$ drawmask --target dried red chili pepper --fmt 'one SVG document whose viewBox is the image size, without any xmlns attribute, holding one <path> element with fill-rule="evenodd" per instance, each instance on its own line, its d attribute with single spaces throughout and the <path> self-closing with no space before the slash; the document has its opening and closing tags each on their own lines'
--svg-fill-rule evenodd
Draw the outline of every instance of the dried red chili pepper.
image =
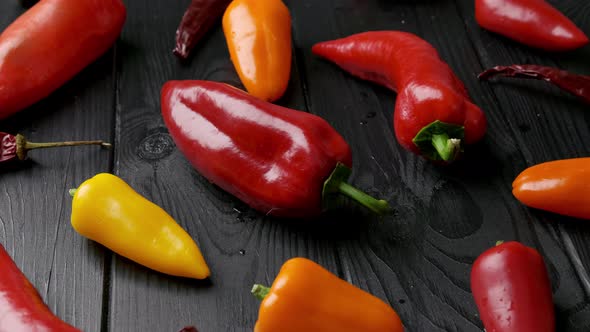
<svg viewBox="0 0 590 332">
<path fill-rule="evenodd" d="M 105 147 L 110 147 L 110 144 L 100 140 L 90 141 L 68 141 L 64 142 L 38 143 L 28 142 L 23 135 L 18 134 L 16 136 L 2 132 L 0 132 L 0 162 L 5 162 L 15 160 L 22 160 L 26 159 L 28 151 L 35 149 L 45 148 L 74 146 L 87 145 L 99 145 Z"/>
<path fill-rule="evenodd" d="M 455 160 L 462 149 L 462 143 L 472 144 L 478 141 L 484 136 L 486 129 L 486 118 L 482 111 L 471 102 L 462 82 L 457 78 L 447 64 L 441 60 L 436 50 L 429 43 L 410 33 L 395 31 L 373 31 L 353 35 L 345 38 L 316 44 L 312 49 L 313 53 L 333 62 L 354 76 L 380 84 L 398 93 L 394 116 L 395 133 L 399 143 L 405 148 L 421 155 L 430 160 L 449 162 Z"/>
<path fill-rule="evenodd" d="M 471 275 L 471 289 L 486 331 L 503 332 L 555 332 L 554 308 L 549 277 L 542 256 L 534 249 L 517 242 L 500 243 L 496 246 L 482 253 L 473 264 Z"/>
<path fill-rule="evenodd" d="M 586 76 L 575 74 L 556 68 L 530 64 L 522 65 L 498 66 L 487 70 L 479 74 L 478 78 L 484 80 L 498 76 L 523 78 L 532 79 L 543 80 L 552 84 L 580 98 L 585 102 L 590 103 L 590 76 Z"/>
<path fill-rule="evenodd" d="M 43 0 L 28 10 L 2 32 L 0 38 L 0 119 L 5 118 L 25 108 L 46 97 L 109 49 L 119 36 L 126 16 L 126 10 L 121 0 Z"/>
<path fill-rule="evenodd" d="M 192 0 L 189 6 L 183 16 L 180 24 L 176 32 L 176 44 L 173 53 L 183 59 L 187 58 L 192 50 L 195 46 L 205 34 L 223 14 L 225 10 L 232 0 Z"/>
<path fill-rule="evenodd" d="M 550 51 L 567 51 L 581 47 L 588 43 L 588 38 L 574 23 L 544 0 L 475 0 L 475 14 L 476 20 L 481 27 L 517 41 L 526 45 Z"/>
<path fill-rule="evenodd" d="M 2 273 L 0 273 L 0 332 L 28 332 L 33 331 L 56 332 L 80 332 L 80 331 L 64 322 L 54 315 L 44 303 L 39 294 L 19 269 L 0 243 L 0 265 L 2 268 Z"/>
<path fill-rule="evenodd" d="M 333 206 L 333 197 L 340 193 L 350 197 L 377 213 L 384 214 L 390 211 L 389 203 L 375 199 L 346 183 L 351 171 L 352 158 L 350 148 L 346 142 L 326 121 L 315 115 L 278 106 L 258 99 L 238 89 L 225 84 L 207 81 L 169 81 L 162 87 L 161 106 L 165 124 L 179 149 L 199 172 L 206 178 L 254 208 L 268 215 L 283 217 L 312 217 L 321 213 L 324 208 Z"/>
</svg>

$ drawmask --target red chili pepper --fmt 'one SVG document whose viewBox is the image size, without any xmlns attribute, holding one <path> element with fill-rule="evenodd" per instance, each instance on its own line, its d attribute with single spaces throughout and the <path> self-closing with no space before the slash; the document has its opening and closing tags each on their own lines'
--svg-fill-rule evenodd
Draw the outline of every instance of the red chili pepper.
<svg viewBox="0 0 590 332">
<path fill-rule="evenodd" d="M 497 246 L 486 251 L 477 258 L 473 265 L 471 273 L 471 289 L 486 331 L 493 332 L 555 332 L 554 308 L 550 282 L 543 259 L 535 249 L 527 247 L 517 242 L 511 242 L 503 243 L 499 242 Z"/>
<path fill-rule="evenodd" d="M 121 0 L 43 0 L 28 10 L 1 33 L 0 41 L 0 119 L 5 118 L 31 105 L 47 96 L 108 50 L 115 41 L 121 31 L 126 15 L 126 10 Z"/>
<path fill-rule="evenodd" d="M 192 0 L 188 8 L 184 14 L 180 24 L 176 32 L 176 45 L 173 53 L 183 59 L 187 58 L 192 50 L 205 34 L 223 14 L 228 5 L 233 0 Z"/>
<path fill-rule="evenodd" d="M 45 148 L 90 145 L 100 145 L 104 147 L 109 147 L 112 145 L 101 140 L 89 141 L 70 141 L 64 142 L 38 143 L 28 142 L 23 135 L 19 134 L 15 136 L 0 131 L 0 162 L 6 162 L 18 159 L 18 160 L 22 160 L 26 159 L 28 151 L 35 149 Z"/>
<path fill-rule="evenodd" d="M 341 136 L 324 120 L 314 115 L 281 107 L 258 99 L 238 89 L 222 83 L 203 81 L 170 81 L 163 86 L 161 99 L 163 118 L 178 148 L 202 175 L 228 192 L 234 195 L 252 207 L 268 215 L 284 217 L 312 217 L 320 214 L 324 207 L 330 207 L 334 204 L 332 199 L 338 192 L 347 195 L 379 214 L 390 212 L 389 204 L 382 200 L 378 201 L 346 183 L 349 176 L 352 159 L 350 148 Z"/>
<path fill-rule="evenodd" d="M 79 332 L 79 330 L 67 324 L 54 315 L 44 303 L 39 294 L 15 264 L 2 245 L 0 245 L 0 265 L 2 269 L 0 276 L 0 332 L 28 332 L 33 331 L 56 332 Z"/>
<path fill-rule="evenodd" d="M 486 80 L 492 77 L 501 76 L 543 80 L 552 84 L 580 98 L 585 102 L 590 103 L 590 76 L 579 75 L 555 68 L 530 64 L 522 65 L 498 66 L 485 71 L 478 76 L 479 79 Z"/>
<path fill-rule="evenodd" d="M 544 0 L 475 0 L 475 12 L 476 20 L 481 27 L 512 39 L 529 46 L 550 51 L 567 51 L 581 47 L 588 43 L 588 38 L 578 27 L 559 11 Z"/>
<path fill-rule="evenodd" d="M 486 120 L 482 111 L 471 102 L 462 83 L 454 74 L 447 64 L 440 59 L 438 53 L 429 43 L 410 33 L 395 31 L 373 31 L 353 35 L 345 38 L 316 44 L 312 49 L 313 53 L 328 59 L 353 75 L 382 85 L 398 93 L 393 121 L 397 139 L 402 146 L 431 160 L 453 161 L 462 149 L 462 143 L 472 144 L 478 141 L 484 136 L 486 128 Z"/>
</svg>

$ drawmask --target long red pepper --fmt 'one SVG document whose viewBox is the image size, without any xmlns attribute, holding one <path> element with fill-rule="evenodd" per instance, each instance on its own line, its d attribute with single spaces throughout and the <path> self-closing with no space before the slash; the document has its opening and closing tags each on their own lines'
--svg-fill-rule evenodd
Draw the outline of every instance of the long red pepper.
<svg viewBox="0 0 590 332">
<path fill-rule="evenodd" d="M 463 143 L 470 144 L 477 142 L 484 136 L 486 129 L 486 119 L 482 111 L 471 102 L 462 82 L 457 78 L 447 64 L 442 61 L 437 52 L 429 43 L 410 33 L 395 31 L 373 31 L 353 35 L 345 38 L 316 44 L 312 49 L 313 53 L 328 59 L 353 75 L 382 85 L 398 93 L 394 116 L 395 133 L 399 143 L 405 148 L 421 155 L 430 160 L 441 160 L 449 162 L 455 159 L 462 149 Z"/>
<path fill-rule="evenodd" d="M 567 51 L 581 47 L 588 43 L 588 38 L 574 23 L 544 0 L 475 0 L 475 16 L 478 24 L 484 28 L 517 41 L 526 45 L 550 51 Z"/>
<path fill-rule="evenodd" d="M 179 26 L 176 32 L 176 44 L 173 53 L 183 59 L 187 58 L 192 50 L 205 34 L 223 14 L 225 10 L 232 0 L 192 0 L 189 6 L 183 16 Z"/>
<path fill-rule="evenodd" d="M 118 37 L 126 17 L 126 10 L 121 0 L 43 0 L 28 10 L 0 34 L 0 120 L 25 108 L 47 96 L 108 50 Z"/>
<path fill-rule="evenodd" d="M 549 277 L 542 257 L 535 249 L 527 247 L 517 242 L 511 242 L 503 243 L 499 242 L 497 246 L 487 250 L 479 256 L 473 265 L 471 273 L 471 289 L 486 331 L 495 332 L 555 332 L 554 308 Z"/>
<path fill-rule="evenodd" d="M 390 207 L 386 201 L 374 199 L 346 183 L 351 171 L 352 158 L 350 148 L 341 136 L 324 120 L 312 114 L 289 109 L 262 101 L 238 89 L 225 84 L 207 81 L 169 81 L 162 87 L 161 104 L 164 121 L 178 148 L 203 176 L 256 209 L 268 215 L 284 217 L 312 217 L 321 213 L 324 208 L 332 206 L 334 196 L 339 193 L 349 196 L 379 214 L 389 213 Z"/>
<path fill-rule="evenodd" d="M 556 86 L 580 98 L 585 102 L 590 103 L 590 76 L 579 75 L 555 68 L 531 64 L 525 64 L 521 65 L 497 66 L 485 71 L 478 76 L 479 79 L 486 80 L 493 77 L 500 76 L 522 78 L 543 80 Z"/>
<path fill-rule="evenodd" d="M 79 330 L 67 324 L 54 315 L 45 304 L 35 289 L 15 264 L 2 245 L 0 245 L 0 265 L 2 273 L 0 273 L 0 332 L 29 332 L 33 331 L 54 332 L 79 332 Z"/>
<path fill-rule="evenodd" d="M 0 131 L 0 162 L 6 162 L 18 159 L 18 160 L 22 160 L 26 159 L 28 151 L 35 149 L 59 147 L 64 147 L 86 145 L 99 145 L 103 147 L 110 147 L 111 145 L 101 140 L 87 141 L 72 141 L 62 142 L 40 143 L 35 143 L 27 141 L 24 136 L 19 134 L 15 136 Z"/>
</svg>

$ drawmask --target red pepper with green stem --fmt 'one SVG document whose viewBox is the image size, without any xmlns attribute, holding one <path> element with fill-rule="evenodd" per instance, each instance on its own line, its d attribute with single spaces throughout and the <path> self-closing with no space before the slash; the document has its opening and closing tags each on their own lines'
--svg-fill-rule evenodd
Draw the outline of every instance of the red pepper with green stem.
<svg viewBox="0 0 590 332">
<path fill-rule="evenodd" d="M 450 162 L 457 158 L 464 144 L 472 144 L 482 139 L 486 130 L 486 118 L 482 111 L 471 102 L 462 82 L 457 78 L 448 65 L 441 60 L 436 50 L 429 43 L 410 33 L 395 31 L 371 31 L 336 40 L 319 43 L 313 46 L 312 52 L 333 62 L 354 76 L 377 83 L 397 92 L 397 96 L 393 122 L 397 140 L 403 147 L 430 160 Z"/>
<path fill-rule="evenodd" d="M 238 89 L 222 83 L 206 81 L 169 81 L 162 87 L 161 105 L 164 121 L 178 148 L 198 171 L 206 178 L 254 208 L 268 215 L 296 218 L 314 217 L 333 204 L 333 198 L 340 193 L 350 197 L 379 214 L 389 213 L 390 207 L 386 201 L 375 199 L 346 183 L 351 171 L 352 157 L 350 148 L 344 139 L 324 120 L 314 115 L 278 106 L 258 99 Z"/>
<path fill-rule="evenodd" d="M 476 20 L 481 27 L 512 39 L 529 46 L 550 51 L 567 51 L 579 48 L 588 43 L 588 37 L 570 20 L 545 0 L 475 0 L 475 14 Z"/>
<path fill-rule="evenodd" d="M 499 242 L 496 246 L 482 253 L 473 264 L 471 272 L 471 289 L 486 331 L 493 332 L 555 332 L 555 318 L 550 281 L 542 256 L 534 249 L 517 242 Z"/>
<path fill-rule="evenodd" d="M 119 36 L 126 17 L 126 10 L 121 0 L 43 0 L 29 9 L 0 34 L 0 119 L 5 118 L 45 98 L 109 49 Z"/>
<path fill-rule="evenodd" d="M 2 269 L 2 273 L 0 273 L 0 332 L 28 332 L 32 331 L 55 332 L 79 332 L 79 330 L 67 324 L 54 315 L 44 303 L 39 294 L 15 264 L 2 245 L 0 245 L 0 265 Z"/>
</svg>

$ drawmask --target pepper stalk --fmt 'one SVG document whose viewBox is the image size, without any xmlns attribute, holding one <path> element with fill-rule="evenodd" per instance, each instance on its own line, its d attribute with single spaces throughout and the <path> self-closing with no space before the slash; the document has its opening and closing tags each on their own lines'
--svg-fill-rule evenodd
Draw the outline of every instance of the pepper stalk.
<svg viewBox="0 0 590 332">
<path fill-rule="evenodd" d="M 337 163 L 335 169 L 324 183 L 322 194 L 324 206 L 325 208 L 329 208 L 336 204 L 337 196 L 341 194 L 350 198 L 364 206 L 380 216 L 386 215 L 391 213 L 392 209 L 388 202 L 384 200 L 378 200 L 362 191 L 354 187 L 347 182 L 352 172 L 353 171 L 342 163 Z"/>
</svg>

